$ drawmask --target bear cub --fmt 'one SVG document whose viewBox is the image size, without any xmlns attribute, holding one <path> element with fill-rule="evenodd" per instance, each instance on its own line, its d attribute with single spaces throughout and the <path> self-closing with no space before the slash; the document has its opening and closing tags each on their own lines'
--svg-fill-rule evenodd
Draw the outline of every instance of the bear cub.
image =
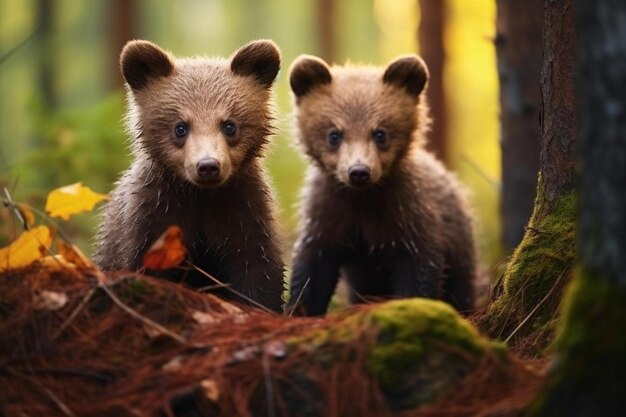
<svg viewBox="0 0 626 417">
<path fill-rule="evenodd" d="M 170 226 L 177 225 L 181 228 L 189 260 L 195 265 L 228 285 L 247 299 L 276 311 L 281 311 L 284 266 L 277 240 L 272 193 L 261 163 L 265 146 L 274 130 L 270 101 L 272 85 L 280 68 L 280 53 L 273 41 L 261 40 L 242 46 L 229 60 L 218 58 L 176 58 L 149 41 L 131 41 L 122 50 L 120 62 L 128 93 L 127 123 L 134 160 L 118 182 L 104 211 L 104 218 L 97 236 L 95 261 L 103 270 L 139 270 L 148 247 Z M 150 273 L 197 287 L 215 285 L 212 281 L 194 269 Z M 222 294 L 238 299 L 230 291 Z"/>
<path fill-rule="evenodd" d="M 340 275 L 347 280 L 352 302 L 381 298 L 408 297 L 424 297 L 445 300 L 464 313 L 473 309 L 476 259 L 472 230 L 472 220 L 458 182 L 433 155 L 424 149 L 424 138 L 429 122 L 424 92 L 428 79 L 428 71 L 423 61 L 416 55 L 401 56 L 384 68 L 366 67 L 330 67 L 320 58 L 304 55 L 295 60 L 290 71 L 290 84 L 295 97 L 296 135 L 303 150 L 311 161 L 303 190 L 301 232 L 295 247 L 289 304 L 292 308 L 303 307 L 309 315 L 325 314 Z"/>
</svg>

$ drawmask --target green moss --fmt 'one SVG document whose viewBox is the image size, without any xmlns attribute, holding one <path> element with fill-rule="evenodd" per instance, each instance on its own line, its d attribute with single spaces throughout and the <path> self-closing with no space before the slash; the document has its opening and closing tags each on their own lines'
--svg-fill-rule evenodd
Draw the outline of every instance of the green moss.
<svg viewBox="0 0 626 417">
<path fill-rule="evenodd" d="M 314 353 L 315 363 L 324 368 L 332 367 L 338 360 L 348 360 L 362 356 L 354 353 L 365 350 L 367 373 L 380 383 L 381 389 L 392 409 L 406 409 L 436 400 L 442 394 L 455 387 L 460 380 L 479 363 L 483 353 L 491 346 L 490 342 L 480 336 L 474 327 L 464 319 L 449 305 L 440 301 L 424 299 L 407 299 L 389 302 L 367 309 L 341 315 L 338 322 L 313 330 L 306 335 L 292 338 L 286 341 L 291 350 L 304 350 Z"/>
<path fill-rule="evenodd" d="M 495 340 L 491 340 L 490 343 L 490 347 L 493 352 L 500 358 L 505 359 L 508 354 L 508 348 L 506 343 L 499 341 Z"/>
<path fill-rule="evenodd" d="M 576 239 L 576 223 L 578 208 L 578 200 L 577 193 L 573 191 L 557 197 L 551 204 L 547 213 L 541 188 L 539 188 L 537 202 L 524 238 L 515 251 L 505 273 L 503 291 L 479 322 L 479 327 L 492 337 L 506 338 L 525 320 L 530 317 L 522 327 L 516 330 L 514 341 L 533 336 L 530 344 L 526 343 L 527 347 L 539 351 L 544 349 L 552 338 L 555 325 L 554 320 L 561 297 L 562 289 L 570 279 L 571 269 L 575 262 L 577 250 Z"/>
<path fill-rule="evenodd" d="M 486 348 L 488 344 L 469 323 L 460 317 L 449 305 L 439 301 L 423 299 L 409 299 L 387 303 L 384 307 L 372 311 L 369 318 L 371 325 L 378 329 L 377 343 L 371 348 L 368 358 L 368 366 L 371 373 L 377 376 L 383 387 L 391 388 L 397 385 L 400 379 L 405 378 L 408 370 L 419 368 L 423 363 L 431 361 L 433 355 L 444 354 L 454 356 L 454 351 L 463 352 L 471 356 L 481 354 Z"/>
<path fill-rule="evenodd" d="M 155 290 L 153 286 L 146 280 L 134 278 L 127 281 L 128 288 L 132 294 L 139 297 L 143 297 L 148 296 L 154 294 Z"/>
<path fill-rule="evenodd" d="M 564 322 L 558 335 L 556 343 L 558 362 L 551 375 L 546 393 L 537 402 L 531 414 L 539 416 L 549 415 L 554 417 L 565 416 L 600 415 L 604 416 L 623 415 L 623 397 L 626 392 L 626 316 L 626 289 L 611 285 L 597 271 L 582 270 L 573 281 L 566 295 L 564 309 Z"/>
</svg>

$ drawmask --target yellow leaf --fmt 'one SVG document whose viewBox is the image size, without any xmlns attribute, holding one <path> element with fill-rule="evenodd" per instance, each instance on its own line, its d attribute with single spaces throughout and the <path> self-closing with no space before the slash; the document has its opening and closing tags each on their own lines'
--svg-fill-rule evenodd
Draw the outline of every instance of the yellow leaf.
<svg viewBox="0 0 626 417">
<path fill-rule="evenodd" d="M 155 270 L 162 270 L 171 268 L 181 263 L 186 255 L 186 251 L 182 241 L 182 232 L 179 226 L 170 226 L 152 245 L 144 257 L 143 264 L 144 268 Z"/>
<path fill-rule="evenodd" d="M 74 245 L 65 242 L 61 240 L 57 240 L 57 246 L 59 254 L 67 261 L 73 264 L 80 270 L 90 270 L 95 269 L 95 266 L 91 260 L 85 256 L 79 248 Z"/>
<path fill-rule="evenodd" d="M 49 255 L 40 259 L 38 262 L 43 268 L 50 273 L 70 269 L 74 270 L 77 269 L 76 265 L 67 261 L 63 256 L 59 255 Z"/>
<path fill-rule="evenodd" d="M 5 248 L 0 249 L 0 272 L 26 266 L 46 256 L 52 242 L 52 231 L 46 226 L 39 226 L 21 234 L 15 241 Z"/>
<path fill-rule="evenodd" d="M 106 195 L 101 194 L 94 192 L 89 188 L 80 182 L 56 189 L 49 193 L 46 204 L 46 211 L 53 217 L 59 217 L 64 220 L 68 220 L 72 215 L 92 210 L 97 203 L 108 198 Z"/>
<path fill-rule="evenodd" d="M 33 213 L 29 207 L 23 204 L 19 204 L 18 203 L 17 208 L 24 221 L 27 228 L 31 228 L 34 225 L 35 221 L 35 217 Z"/>
</svg>

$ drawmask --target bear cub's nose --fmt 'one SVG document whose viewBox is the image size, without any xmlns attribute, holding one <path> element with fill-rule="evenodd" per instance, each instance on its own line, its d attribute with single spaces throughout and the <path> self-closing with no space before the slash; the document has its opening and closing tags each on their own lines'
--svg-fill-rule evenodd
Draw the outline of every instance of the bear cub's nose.
<svg viewBox="0 0 626 417">
<path fill-rule="evenodd" d="M 352 185 L 364 185 L 369 181 L 370 177 L 370 169 L 367 165 L 363 164 L 355 164 L 350 167 L 348 171 L 349 179 Z"/>
<path fill-rule="evenodd" d="M 213 158 L 201 159 L 197 164 L 197 172 L 200 179 L 209 181 L 219 179 L 220 173 L 220 162 Z"/>
</svg>

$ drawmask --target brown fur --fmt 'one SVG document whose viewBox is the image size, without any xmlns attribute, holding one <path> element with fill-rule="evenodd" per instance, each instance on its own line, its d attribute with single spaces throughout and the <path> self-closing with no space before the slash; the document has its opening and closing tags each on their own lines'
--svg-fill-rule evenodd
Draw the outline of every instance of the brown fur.
<svg viewBox="0 0 626 417">
<path fill-rule="evenodd" d="M 303 192 L 302 229 L 295 250 L 290 303 L 300 299 L 309 314 L 324 314 L 340 273 L 349 281 L 353 302 L 366 298 L 419 296 L 444 299 L 464 311 L 471 309 L 474 301 L 473 283 L 476 269 L 471 217 L 466 207 L 461 187 L 453 176 L 424 147 L 424 134 L 429 122 L 422 92 L 429 76 L 425 64 L 417 56 L 406 56 L 393 61 L 386 69 L 367 67 L 328 67 L 321 59 L 305 56 L 294 62 L 291 71 L 292 88 L 295 94 L 297 135 L 304 151 L 312 160 Z M 351 186 L 349 170 L 357 164 L 369 167 L 369 180 L 366 186 Z M 328 138 L 331 131 L 341 132 L 342 140 L 339 146 L 331 146 Z M 387 142 L 381 145 L 374 140 L 377 129 L 385 132 Z"/>
<path fill-rule="evenodd" d="M 175 58 L 155 45 L 145 41 L 133 41 L 126 45 L 121 56 L 122 71 L 128 84 L 128 125 L 135 160 L 119 181 L 105 209 L 104 219 L 97 237 L 96 261 L 104 270 L 136 270 L 141 268 L 143 256 L 148 248 L 169 225 L 176 224 L 182 228 L 184 242 L 192 262 L 248 297 L 274 310 L 280 310 L 283 287 L 283 266 L 277 241 L 272 193 L 261 165 L 263 150 L 273 129 L 273 119 L 269 104 L 271 86 L 280 66 L 280 55 L 275 45 L 269 41 L 255 41 L 243 47 L 229 60 L 214 58 Z M 162 274 L 169 279 L 182 280 L 194 286 L 212 285 L 203 275 L 168 271 Z M 218 177 L 207 183 L 199 174 L 199 162 L 209 158 L 218 162 L 220 168 Z M 175 135 L 175 126 L 182 122 L 188 124 L 188 134 L 181 138 Z M 236 129 L 233 137 L 226 135 L 224 127 L 227 122 L 235 123 Z"/>
</svg>

